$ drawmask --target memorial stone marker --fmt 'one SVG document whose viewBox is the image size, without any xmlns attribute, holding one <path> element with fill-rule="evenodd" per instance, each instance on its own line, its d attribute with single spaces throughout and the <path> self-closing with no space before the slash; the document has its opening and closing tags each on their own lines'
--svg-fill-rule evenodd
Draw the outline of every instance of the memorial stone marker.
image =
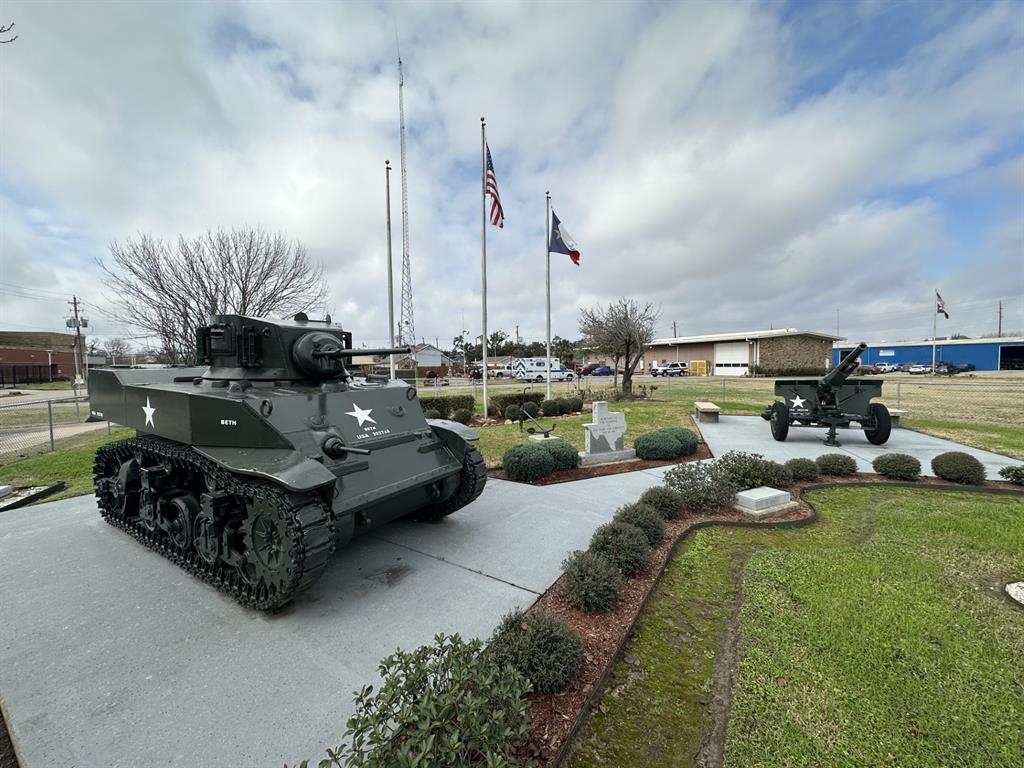
<svg viewBox="0 0 1024 768">
<path fill-rule="evenodd" d="M 581 463 L 585 465 L 630 460 L 635 458 L 635 450 L 625 449 L 624 442 L 626 423 L 624 414 L 620 412 L 609 412 L 607 401 L 596 401 L 592 407 L 592 423 L 583 425 L 585 432 L 585 451 L 581 454 Z"/>
</svg>

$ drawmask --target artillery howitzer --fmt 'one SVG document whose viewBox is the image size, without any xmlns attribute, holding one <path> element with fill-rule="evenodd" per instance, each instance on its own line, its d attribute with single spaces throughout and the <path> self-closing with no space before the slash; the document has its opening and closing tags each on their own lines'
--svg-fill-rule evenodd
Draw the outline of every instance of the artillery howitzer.
<svg viewBox="0 0 1024 768">
<path fill-rule="evenodd" d="M 860 423 L 869 442 L 876 445 L 884 444 L 889 438 L 891 431 L 891 418 L 886 405 L 870 402 L 872 398 L 881 397 L 882 381 L 848 377 L 858 368 L 860 356 L 868 346 L 862 343 L 845 356 L 835 368 L 820 379 L 779 380 L 775 382 L 775 395 L 784 398 L 773 403 L 763 411 L 762 417 L 770 422 L 773 437 L 778 441 L 785 441 L 791 425 L 828 427 L 826 446 L 841 446 L 836 437 L 837 427 L 848 427 L 852 421 Z"/>
<path fill-rule="evenodd" d="M 409 349 L 353 349 L 351 334 L 327 321 L 312 321 L 301 313 L 292 320 L 276 321 L 232 315 L 217 316 L 197 333 L 197 359 L 208 368 L 94 369 L 88 378 L 92 415 L 136 429 L 136 437 L 105 445 L 97 451 L 93 472 L 100 512 L 105 520 L 247 606 L 274 611 L 321 576 L 335 548 L 357 535 L 404 516 L 435 521 L 474 501 L 487 481 L 482 456 L 470 443 L 478 433 L 454 421 L 425 419 L 415 388 L 382 375 L 352 376 L 344 362 L 355 355 L 408 353 Z"/>
</svg>

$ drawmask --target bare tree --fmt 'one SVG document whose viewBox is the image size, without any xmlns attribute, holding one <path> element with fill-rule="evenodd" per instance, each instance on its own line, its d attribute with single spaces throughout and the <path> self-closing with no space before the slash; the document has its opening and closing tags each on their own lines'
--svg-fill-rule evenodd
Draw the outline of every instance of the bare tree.
<svg viewBox="0 0 1024 768">
<path fill-rule="evenodd" d="M 125 358 L 129 357 L 131 353 L 131 345 L 126 339 L 119 337 L 111 337 L 104 346 L 104 351 L 111 364 L 117 364 L 119 357 L 121 363 L 125 363 Z"/>
<path fill-rule="evenodd" d="M 582 310 L 578 326 L 585 339 L 586 344 L 611 357 L 616 371 L 620 360 L 624 361 L 622 387 L 623 393 L 630 394 L 632 390 L 632 377 L 636 367 L 646 348 L 653 339 L 655 327 L 661 312 L 650 302 L 641 303 L 633 299 L 620 298 L 604 308 L 599 306 Z"/>
<path fill-rule="evenodd" d="M 271 234 L 259 229 L 216 230 L 192 239 L 179 235 L 176 244 L 144 234 L 110 245 L 110 260 L 98 262 L 110 281 L 112 291 L 110 317 L 159 339 L 158 358 L 173 363 L 191 362 L 195 354 L 195 332 L 214 314 L 241 314 L 253 316 L 282 316 L 323 306 L 327 292 L 322 266 L 310 259 L 304 247 L 281 233 Z"/>
</svg>

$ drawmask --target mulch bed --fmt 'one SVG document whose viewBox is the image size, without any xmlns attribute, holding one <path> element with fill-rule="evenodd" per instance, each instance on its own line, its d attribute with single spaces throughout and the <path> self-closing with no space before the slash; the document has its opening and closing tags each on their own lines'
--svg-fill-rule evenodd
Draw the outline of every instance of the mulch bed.
<svg viewBox="0 0 1024 768">
<path fill-rule="evenodd" d="M 701 443 L 694 454 L 679 459 L 667 460 L 635 460 L 590 466 L 556 472 L 549 476 L 526 484 L 541 486 L 550 485 L 578 480 L 641 470 L 678 464 L 693 461 L 714 458 L 712 454 L 705 444 Z M 502 469 L 490 469 L 487 473 L 488 477 L 504 480 L 509 480 Z"/>
<path fill-rule="evenodd" d="M 540 768 L 553 768 L 565 757 L 585 713 L 596 700 L 621 648 L 677 546 L 691 530 L 709 524 L 740 524 L 753 527 L 774 527 L 783 524 L 802 524 L 813 520 L 816 512 L 803 498 L 804 489 L 817 483 L 838 483 L 854 485 L 867 483 L 892 482 L 880 475 L 863 474 L 849 477 L 821 477 L 816 482 L 796 482 L 788 488 L 799 505 L 783 515 L 758 522 L 732 509 L 724 509 L 712 514 L 684 512 L 678 520 L 666 521 L 665 535 L 652 549 L 645 568 L 638 574 L 626 578 L 617 608 L 607 613 L 590 613 L 571 607 L 566 598 L 566 580 L 563 574 L 529 610 L 545 610 L 562 618 L 583 640 L 584 654 L 577 687 L 572 690 L 546 694 L 534 693 L 529 695 L 532 707 L 531 733 L 521 752 L 522 756 L 532 758 Z M 945 487 L 954 492 L 966 488 L 935 478 L 922 478 L 914 484 Z M 983 487 L 1022 492 L 1021 486 L 999 481 L 986 481 Z"/>
</svg>

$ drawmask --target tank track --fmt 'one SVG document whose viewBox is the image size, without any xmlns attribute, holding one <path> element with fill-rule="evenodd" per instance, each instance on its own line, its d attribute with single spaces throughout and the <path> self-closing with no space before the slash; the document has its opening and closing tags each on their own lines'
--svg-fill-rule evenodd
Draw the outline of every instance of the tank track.
<svg viewBox="0 0 1024 768">
<path fill-rule="evenodd" d="M 462 468 L 459 477 L 459 486 L 451 497 L 440 503 L 426 507 L 413 514 L 414 519 L 425 522 L 438 520 L 449 515 L 475 501 L 481 494 L 486 483 L 486 468 L 484 460 L 479 450 L 471 445 L 467 445 Z"/>
<path fill-rule="evenodd" d="M 139 436 L 108 444 L 98 449 L 94 463 L 94 486 L 101 514 L 106 523 L 123 530 L 150 549 L 171 561 L 192 575 L 230 596 L 244 606 L 263 611 L 276 611 L 317 580 L 329 562 L 335 547 L 333 516 L 327 503 L 316 493 L 294 493 L 267 481 L 227 471 L 185 445 L 159 437 Z M 174 469 L 231 495 L 266 502 L 280 511 L 293 546 L 287 582 L 272 589 L 261 582 L 254 584 L 246 581 L 236 568 L 218 558 L 212 565 L 201 558 L 194 547 L 183 549 L 174 544 L 166 531 L 160 528 L 152 531 L 143 526 L 138 516 L 130 517 L 121 510 L 118 499 L 108 491 L 109 467 L 140 456 L 154 463 L 169 462 Z"/>
</svg>

